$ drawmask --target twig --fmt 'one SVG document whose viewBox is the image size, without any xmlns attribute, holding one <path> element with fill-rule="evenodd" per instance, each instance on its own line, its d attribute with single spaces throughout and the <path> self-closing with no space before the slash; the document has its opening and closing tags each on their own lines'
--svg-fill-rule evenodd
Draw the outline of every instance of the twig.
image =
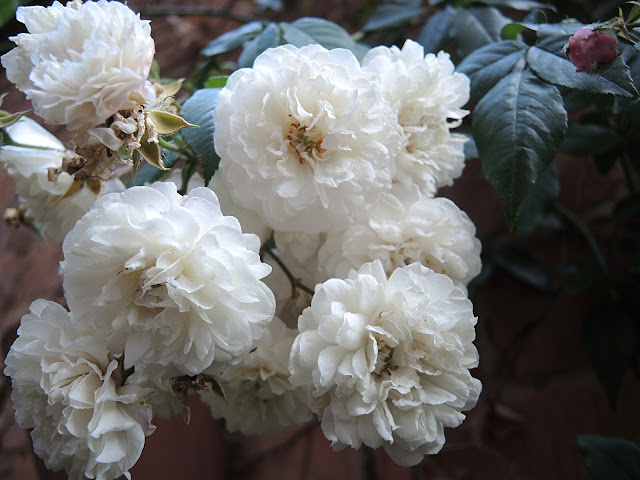
<svg viewBox="0 0 640 480">
<path fill-rule="evenodd" d="M 283 271 L 289 280 L 291 284 L 292 288 L 292 298 L 295 298 L 296 288 L 298 288 L 311 295 L 315 294 L 313 290 L 299 281 L 299 279 L 295 278 L 293 275 L 279 257 L 275 254 L 271 248 L 266 248 L 265 251 L 273 258 Z"/>
<path fill-rule="evenodd" d="M 598 264 L 603 272 L 607 272 L 607 264 L 594 236 L 587 226 L 572 212 L 557 201 L 554 205 L 555 210 L 577 230 L 582 235 L 593 254 Z"/>
<path fill-rule="evenodd" d="M 150 5 L 140 9 L 140 15 L 155 15 L 159 16 L 174 15 L 194 15 L 220 17 L 240 23 L 248 23 L 255 20 L 255 18 L 235 14 L 229 11 L 225 8 L 221 9 L 198 5 L 166 5 L 162 6 L 158 5 Z"/>
<path fill-rule="evenodd" d="M 310 434 L 317 424 L 316 422 L 311 422 L 302 427 L 285 440 L 274 446 L 266 449 L 256 454 L 245 461 L 240 465 L 232 466 L 232 471 L 236 473 L 241 473 L 246 471 L 253 467 L 257 463 L 266 457 L 274 455 L 288 448 L 298 441 L 300 438 Z"/>
</svg>

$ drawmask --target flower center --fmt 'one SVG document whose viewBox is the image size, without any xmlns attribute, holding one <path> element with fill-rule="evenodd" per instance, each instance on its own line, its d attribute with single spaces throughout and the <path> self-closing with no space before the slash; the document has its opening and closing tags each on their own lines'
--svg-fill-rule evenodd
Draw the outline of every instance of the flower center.
<svg viewBox="0 0 640 480">
<path fill-rule="evenodd" d="M 286 137 L 289 141 L 289 143 L 297 155 L 300 164 L 307 162 L 322 160 L 321 156 L 327 151 L 322 147 L 323 137 L 321 132 L 314 126 L 310 127 L 305 125 L 301 125 L 299 122 L 294 120 L 291 124 Z"/>
</svg>

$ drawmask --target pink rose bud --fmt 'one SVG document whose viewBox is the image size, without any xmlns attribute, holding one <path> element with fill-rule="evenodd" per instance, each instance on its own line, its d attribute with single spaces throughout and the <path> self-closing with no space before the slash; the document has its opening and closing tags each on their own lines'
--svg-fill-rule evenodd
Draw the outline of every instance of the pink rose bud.
<svg viewBox="0 0 640 480">
<path fill-rule="evenodd" d="M 618 45 L 617 38 L 613 35 L 600 30 L 585 27 L 578 30 L 574 35 L 569 38 L 568 47 L 568 58 L 575 67 L 577 72 L 589 71 L 603 64 L 610 62 L 615 59 L 618 53 Z"/>
</svg>

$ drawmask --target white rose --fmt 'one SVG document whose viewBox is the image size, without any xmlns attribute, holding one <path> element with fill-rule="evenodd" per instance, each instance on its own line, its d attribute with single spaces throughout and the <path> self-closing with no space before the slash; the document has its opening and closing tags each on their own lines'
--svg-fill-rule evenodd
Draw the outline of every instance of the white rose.
<svg viewBox="0 0 640 480">
<path fill-rule="evenodd" d="M 113 480 L 127 473 L 141 455 L 146 435 L 151 434 L 155 428 L 151 423 L 151 410 L 145 403 L 145 399 L 152 391 L 127 382 L 123 384 L 118 376 L 118 361 L 110 356 L 102 340 L 72 321 L 68 312 L 56 303 L 40 299 L 32 303 L 29 314 L 23 317 L 17 338 L 6 357 L 5 374 L 11 377 L 13 389 L 11 395 L 16 413 L 16 419 L 20 427 L 30 429 L 35 453 L 43 459 L 48 469 L 56 470 L 65 469 L 72 480 L 80 480 L 86 477 L 101 480 Z"/>
<path fill-rule="evenodd" d="M 22 33 L 10 38 L 17 46 L 1 58 L 8 77 L 31 100 L 35 112 L 48 123 L 66 125 L 69 131 L 97 126 L 121 109 L 131 108 L 135 105 L 129 98 L 133 90 L 142 93 L 154 56 L 155 48 L 148 21 L 144 21 L 124 4 L 114 1 L 99 0 L 82 3 L 75 1 L 63 6 L 57 1 L 47 8 L 38 6 L 17 8 L 17 19 L 25 24 L 29 33 Z"/>
<path fill-rule="evenodd" d="M 422 45 L 408 39 L 401 50 L 396 47 L 377 47 L 368 52 L 363 61 L 363 70 L 374 73 L 397 116 L 403 132 L 404 142 L 400 153 L 396 158 L 397 169 L 395 179 L 402 182 L 417 183 L 426 194 L 433 196 L 438 188 L 452 184 L 453 180 L 460 176 L 464 166 L 464 144 L 467 140 L 463 135 L 450 133 L 450 129 L 459 125 L 469 111 L 461 109 L 469 101 L 470 83 L 467 76 L 453 72 L 455 68 L 447 53 L 429 54 L 425 55 Z"/>
<path fill-rule="evenodd" d="M 333 277 L 345 278 L 351 269 L 357 269 L 365 263 L 376 259 L 380 260 L 388 276 L 395 268 L 419 262 L 438 273 L 447 274 L 462 290 L 481 270 L 481 243 L 475 236 L 475 226 L 466 214 L 447 198 L 430 198 L 421 193 L 415 185 L 395 184 L 391 193 L 381 195 L 379 202 L 358 221 L 339 234 L 329 234 L 327 240 L 318 253 L 318 262 L 326 279 Z"/>
<path fill-rule="evenodd" d="M 245 233 L 253 233 L 259 236 L 262 245 L 268 240 L 272 232 L 271 228 L 268 227 L 256 211 L 245 208 L 235 200 L 232 194 L 233 187 L 228 184 L 217 170 L 211 180 L 209 187 L 213 189 L 219 199 L 221 208 L 224 214 L 236 217 L 240 223 Z"/>
<path fill-rule="evenodd" d="M 406 466 L 418 464 L 424 455 L 438 452 L 444 444 L 444 427 L 457 427 L 465 418 L 462 412 L 475 406 L 481 389 L 481 383 L 472 377 L 468 370 L 478 365 L 478 354 L 474 344 L 476 319 L 473 314 L 471 303 L 447 276 L 436 273 L 417 263 L 396 269 L 388 279 L 380 262 L 374 261 L 351 273 L 347 280 L 331 279 L 317 287 L 310 307 L 299 318 L 300 333 L 293 345 L 289 365 L 293 385 L 311 385 L 314 400 L 312 407 L 319 416 L 324 434 L 336 450 L 349 445 L 357 449 L 363 444 L 373 448 L 382 446 L 396 463 Z"/>
<path fill-rule="evenodd" d="M 393 159 L 399 151 L 401 138 L 396 118 L 375 81 L 363 72 L 352 52 L 343 49 L 327 50 L 316 44 L 298 49 L 290 44 L 265 51 L 255 61 L 253 68 L 241 69 L 233 73 L 219 95 L 214 113 L 216 150 L 221 158 L 219 174 L 234 188 L 231 193 L 235 200 L 244 207 L 258 212 L 264 222 L 276 230 L 316 233 L 342 227 L 345 217 L 363 207 L 380 193 L 390 187 L 395 168 Z"/>
<path fill-rule="evenodd" d="M 65 172 L 60 173 L 55 180 L 49 181 L 48 172 L 50 168 L 60 168 L 65 156 L 71 154 L 58 139 L 32 119 L 23 116 L 19 121 L 5 129 L 11 141 L 25 146 L 6 144 L 0 147 L 0 159 L 9 174 L 14 178 L 18 195 L 27 208 L 27 216 L 31 217 L 41 233 L 60 242 L 73 227 L 79 218 L 87 212 L 96 200 L 96 195 L 85 186 L 73 195 L 61 201 L 61 197 L 67 192 L 73 181 L 73 177 Z M 122 191 L 126 188 L 120 180 L 113 179 L 103 183 L 103 193 Z"/>
<path fill-rule="evenodd" d="M 259 237 L 243 233 L 236 218 L 222 216 L 217 198 L 212 190 L 202 187 L 193 189 L 184 197 L 178 194 L 175 183 L 159 182 L 150 186 L 133 187 L 122 193 L 103 196 L 65 238 L 63 268 L 65 293 L 71 310 L 107 338 L 112 351 L 124 351 L 125 368 L 133 366 L 139 371 L 160 377 L 199 374 L 211 366 L 215 369 L 240 360 L 250 349 L 254 341 L 262 336 L 275 310 L 273 294 L 260 279 L 269 273 L 270 267 L 259 260 Z"/>
<path fill-rule="evenodd" d="M 302 388 L 293 386 L 289 381 L 288 361 L 292 343 L 297 334 L 297 330 L 287 328 L 281 320 L 275 317 L 271 323 L 267 334 L 255 344 L 255 348 L 239 364 L 227 367 L 217 379 L 225 395 L 225 399 L 213 392 L 200 392 L 201 398 L 210 405 L 214 418 L 224 418 L 227 430 L 232 432 L 239 431 L 246 435 L 275 433 L 287 427 L 311 420 L 313 415 L 307 404 L 307 392 Z"/>
</svg>

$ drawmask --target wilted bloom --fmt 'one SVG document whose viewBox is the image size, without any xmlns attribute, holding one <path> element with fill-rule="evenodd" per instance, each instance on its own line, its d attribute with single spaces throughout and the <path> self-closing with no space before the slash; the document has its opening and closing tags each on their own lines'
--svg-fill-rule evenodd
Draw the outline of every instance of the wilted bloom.
<svg viewBox="0 0 640 480">
<path fill-rule="evenodd" d="M 6 70 L 8 79 L 31 100 L 35 112 L 48 123 L 64 125 L 70 130 L 97 126 L 119 110 L 134 107 L 136 103 L 129 99 L 133 91 L 142 93 L 155 53 L 155 46 L 150 34 L 149 22 L 142 19 L 121 2 L 102 0 L 83 3 L 77 0 L 64 6 L 57 1 L 47 8 L 39 6 L 19 7 L 16 15 L 18 20 L 26 25 L 28 32 L 10 38 L 17 46 L 2 57 L 2 64 Z"/>
<path fill-rule="evenodd" d="M 305 389 L 292 385 L 289 380 L 288 360 L 292 344 L 297 334 L 297 330 L 287 328 L 281 320 L 275 317 L 269 326 L 268 332 L 256 344 L 254 348 L 239 364 L 227 367 L 217 379 L 224 393 L 224 398 L 214 392 L 200 392 L 201 397 L 209 404 L 214 418 L 224 418 L 227 430 L 232 432 L 239 431 L 246 435 L 274 433 L 287 427 L 311 420 L 313 415 L 307 404 L 307 394 Z"/>
<path fill-rule="evenodd" d="M 275 310 L 274 295 L 260 279 L 270 273 L 270 267 L 259 260 L 259 238 L 252 234 L 243 234 L 236 218 L 222 215 L 217 198 L 212 190 L 202 187 L 194 189 L 182 197 L 173 182 L 159 182 L 150 186 L 133 187 L 122 193 L 103 196 L 65 238 L 63 268 L 65 293 L 71 310 L 91 325 L 97 333 L 106 337 L 111 350 L 124 352 L 125 369 L 135 365 L 136 371 L 162 377 L 199 374 L 213 365 L 213 369 L 237 362 L 248 353 L 254 342 L 264 334 Z"/>
<path fill-rule="evenodd" d="M 376 260 L 351 273 L 347 279 L 331 279 L 317 286 L 310 306 L 299 318 L 300 333 L 293 344 L 289 363 L 292 384 L 312 386 L 312 407 L 320 419 L 323 431 L 335 450 L 349 445 L 357 449 L 363 444 L 372 448 L 383 447 L 396 463 L 406 466 L 418 464 L 424 455 L 438 452 L 445 442 L 444 427 L 458 427 L 466 417 L 461 413 L 476 405 L 481 388 L 481 383 L 468 372 L 478 365 L 478 353 L 474 345 L 476 319 L 470 302 L 462 290 L 455 286 L 449 277 L 435 272 L 417 263 L 396 269 L 388 279 L 380 262 Z"/>
<path fill-rule="evenodd" d="M 109 354 L 102 338 L 93 335 L 72 319 L 64 308 L 53 302 L 41 299 L 32 303 L 29 313 L 23 317 L 17 338 L 7 355 L 5 372 L 12 380 L 12 398 L 19 427 L 30 429 L 35 453 L 44 460 L 46 466 L 53 470 L 65 469 L 72 480 L 80 480 L 86 477 L 99 480 L 113 480 L 125 475 L 140 457 L 146 437 L 156 429 L 151 423 L 151 410 L 144 400 L 152 391 L 126 381 L 117 373 L 120 366 L 118 360 Z"/>
<path fill-rule="evenodd" d="M 50 169 L 59 169 L 67 156 L 73 155 L 72 151 L 67 151 L 62 143 L 54 136 L 32 119 L 23 116 L 19 121 L 5 129 L 10 138 L 11 143 L 0 146 L 0 160 L 16 183 L 16 191 L 27 209 L 27 216 L 32 219 L 40 233 L 61 242 L 64 237 L 73 227 L 79 218 L 87 212 L 94 203 L 98 194 L 124 190 L 125 186 L 120 180 L 114 179 L 102 183 L 102 187 L 93 192 L 85 185 L 67 198 L 62 199 L 73 183 L 73 176 L 63 171 L 53 177 L 49 175 Z M 21 146 L 11 145 L 15 142 Z"/>
<path fill-rule="evenodd" d="M 616 58 L 618 54 L 618 41 L 614 34 L 602 30 L 586 27 L 582 27 L 574 35 L 569 38 L 567 50 L 568 58 L 575 67 L 577 72 L 589 71 L 599 66 L 610 62 Z"/>
<path fill-rule="evenodd" d="M 233 73 L 219 95 L 214 115 L 215 125 L 215 147 L 221 158 L 219 174 L 234 188 L 231 192 L 238 204 L 257 212 L 266 224 L 277 230 L 316 233 L 334 228 L 353 212 L 375 199 L 378 193 L 390 187 L 395 168 L 393 161 L 400 147 L 401 138 L 397 118 L 375 81 L 363 71 L 353 53 L 344 49 L 327 50 L 319 45 L 311 45 L 301 48 L 285 45 L 266 51 L 256 58 L 253 68 L 244 68 Z"/>
</svg>

